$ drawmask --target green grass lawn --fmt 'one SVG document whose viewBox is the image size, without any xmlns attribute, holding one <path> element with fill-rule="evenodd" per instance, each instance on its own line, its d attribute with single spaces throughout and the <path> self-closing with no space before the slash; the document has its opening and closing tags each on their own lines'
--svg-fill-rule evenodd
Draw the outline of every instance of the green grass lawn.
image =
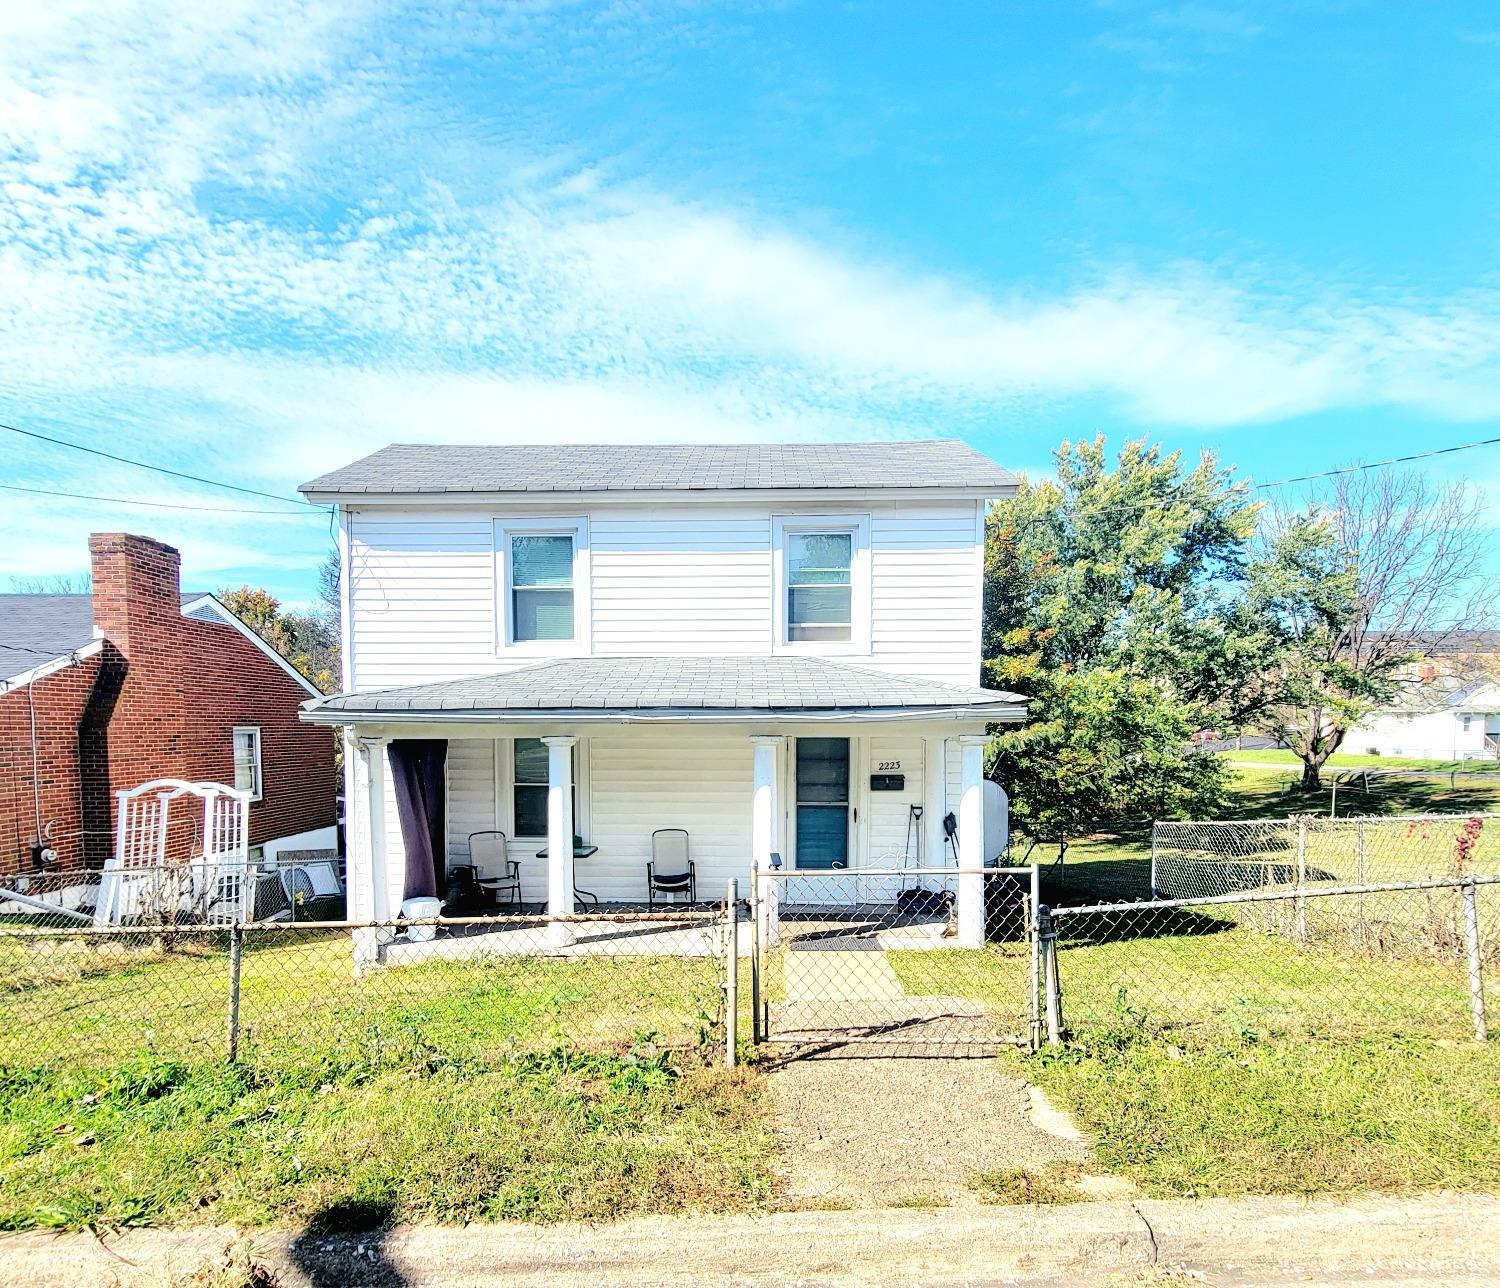
<svg viewBox="0 0 1500 1288">
<path fill-rule="evenodd" d="M 1055 864 L 1055 847 L 1038 846 L 1032 855 L 1044 864 L 1044 897 L 1057 904 L 1150 898 L 1151 827 L 1149 823 L 1071 841 L 1063 864 Z M 1342 786 L 1337 797 L 1337 817 L 1500 812 L 1500 783 L 1460 779 L 1455 787 L 1440 779 L 1397 779 L 1374 784 L 1367 796 L 1357 785 Z M 1304 814 L 1327 816 L 1331 792 L 1310 793 L 1286 790 L 1292 779 L 1278 770 L 1238 769 L 1233 793 L 1219 817 L 1226 819 L 1269 820 Z"/>
<path fill-rule="evenodd" d="M 683 958 L 506 959 L 409 967 L 352 980 L 347 939 L 316 931 L 293 943 L 244 954 L 244 1060 L 232 1068 L 223 1061 L 226 958 L 217 946 L 141 952 L 126 962 L 74 951 L 18 961 L 11 942 L 0 968 L 0 1229 L 155 1223 L 607 1218 L 636 1213 L 756 1209 L 770 1199 L 772 1144 L 754 1076 L 715 1069 L 706 1041 L 717 1023 L 714 963 Z"/>
<path fill-rule="evenodd" d="M 1231 926 L 1229 916 L 1194 911 L 1152 938 L 1085 934 L 1060 952 L 1064 1012 L 1078 1039 L 1069 1049 L 1005 1058 L 1065 1106 L 1093 1139 L 1102 1163 L 1153 1196 L 1500 1189 L 1500 1042 L 1472 1043 L 1465 979 L 1456 961 L 1358 951 L 1359 937 L 1346 934 L 1350 903 L 1322 908 L 1312 900 L 1312 942 L 1299 945 L 1270 912 Z M 1056 904 L 1149 898 L 1150 830 L 1146 828 L 1089 838 L 1070 846 L 1065 865 L 1048 867 L 1043 891 Z M 1338 793 L 1339 816 L 1484 812 L 1500 809 L 1500 786 L 1472 780 L 1400 779 Z M 1329 795 L 1287 794 L 1281 771 L 1242 769 L 1226 818 L 1268 819 L 1327 811 Z M 1393 923 L 1411 930 L 1431 919 L 1409 896 L 1381 896 L 1364 902 L 1377 941 Z M 1500 960 L 1486 974 L 1490 1016 L 1500 1015 Z M 1434 920 L 1445 931 L 1453 911 L 1444 903 Z M 985 995 L 1002 982 L 998 963 Z"/>
<path fill-rule="evenodd" d="M 1410 757 L 1373 755 L 1365 753 L 1339 752 L 1330 757 L 1325 767 L 1329 771 L 1358 768 L 1416 769 L 1447 773 L 1455 772 L 1500 773 L 1500 761 L 1490 760 L 1456 761 Z M 1234 750 L 1214 753 L 1230 761 L 1244 764 L 1285 766 L 1300 773 L 1302 763 L 1292 751 L 1284 749 Z"/>
</svg>

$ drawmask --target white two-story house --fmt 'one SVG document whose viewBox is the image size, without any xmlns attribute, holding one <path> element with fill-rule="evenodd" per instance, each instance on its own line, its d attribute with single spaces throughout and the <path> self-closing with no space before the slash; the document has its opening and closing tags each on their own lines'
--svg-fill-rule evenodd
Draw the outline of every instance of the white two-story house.
<svg viewBox="0 0 1500 1288">
<path fill-rule="evenodd" d="M 472 837 L 501 835 L 524 902 L 571 914 L 579 890 L 607 903 L 645 904 L 654 832 L 685 832 L 699 900 L 722 899 L 729 877 L 746 887 L 753 866 L 820 872 L 920 862 L 978 868 L 984 861 L 982 785 L 986 728 L 1024 716 L 1021 697 L 979 687 L 985 504 L 1013 493 L 1015 477 L 957 440 L 889 443 L 707 446 L 392 446 L 302 486 L 308 500 L 337 506 L 342 578 L 344 692 L 305 704 L 304 719 L 343 727 L 350 821 L 348 885 L 352 918 L 393 918 L 407 899 L 443 890 L 447 869 L 480 859 Z M 957 916 L 965 940 L 983 934 L 977 880 Z"/>
</svg>

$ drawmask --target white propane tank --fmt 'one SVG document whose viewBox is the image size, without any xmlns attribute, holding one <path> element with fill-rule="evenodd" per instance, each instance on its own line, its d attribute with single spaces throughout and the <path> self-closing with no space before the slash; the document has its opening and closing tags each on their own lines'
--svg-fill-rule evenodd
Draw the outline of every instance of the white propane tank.
<svg viewBox="0 0 1500 1288">
<path fill-rule="evenodd" d="M 983 784 L 982 806 L 984 839 L 983 846 L 983 859 L 986 864 L 993 863 L 1006 852 L 1009 838 L 1008 795 L 998 783 L 986 779 Z"/>
</svg>

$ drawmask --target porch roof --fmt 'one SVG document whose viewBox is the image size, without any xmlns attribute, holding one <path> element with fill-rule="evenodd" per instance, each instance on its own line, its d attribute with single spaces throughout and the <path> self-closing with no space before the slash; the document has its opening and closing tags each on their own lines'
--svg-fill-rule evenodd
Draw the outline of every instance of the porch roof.
<svg viewBox="0 0 1500 1288">
<path fill-rule="evenodd" d="M 510 721 L 573 719 L 689 719 L 729 721 L 780 717 L 790 719 L 911 719 L 959 717 L 999 720 L 1021 719 L 1027 699 L 1017 694 L 859 668 L 811 656 L 560 658 L 498 674 L 314 699 L 303 704 L 304 720 L 334 724 L 492 719 Z"/>
</svg>

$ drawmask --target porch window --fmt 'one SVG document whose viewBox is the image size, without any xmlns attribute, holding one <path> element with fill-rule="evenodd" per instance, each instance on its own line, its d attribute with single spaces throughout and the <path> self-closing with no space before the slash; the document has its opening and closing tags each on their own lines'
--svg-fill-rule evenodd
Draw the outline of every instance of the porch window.
<svg viewBox="0 0 1500 1288">
<path fill-rule="evenodd" d="M 852 588 L 853 534 L 849 532 L 789 532 L 787 536 L 787 637 L 789 641 L 849 641 L 852 636 Z"/>
<path fill-rule="evenodd" d="M 260 727 L 236 727 L 232 733 L 234 785 L 237 790 L 249 790 L 252 794 L 252 800 L 259 801 L 262 797 L 261 733 Z"/>
<path fill-rule="evenodd" d="M 513 830 L 516 837 L 545 838 L 548 832 L 549 750 L 540 738 L 516 738 L 513 743 Z M 578 771 L 577 746 L 573 750 L 573 785 L 575 830 L 577 826 L 577 787 Z"/>
<path fill-rule="evenodd" d="M 511 611 L 513 641 L 566 641 L 574 638 L 574 594 L 573 589 L 574 537 L 569 534 L 513 534 L 510 538 Z"/>
</svg>

